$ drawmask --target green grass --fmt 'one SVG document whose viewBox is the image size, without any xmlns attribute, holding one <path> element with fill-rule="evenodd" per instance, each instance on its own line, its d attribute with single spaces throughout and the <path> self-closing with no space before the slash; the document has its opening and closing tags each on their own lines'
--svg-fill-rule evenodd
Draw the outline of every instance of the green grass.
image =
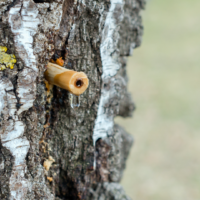
<svg viewBox="0 0 200 200">
<path fill-rule="evenodd" d="M 125 127 L 127 131 L 133 135 L 135 139 L 135 144 L 131 151 L 122 183 L 127 193 L 134 200 L 200 200 L 200 16 L 199 12 L 200 4 L 200 0 L 149 0 L 146 9 L 143 13 L 144 28 L 145 29 L 142 46 L 134 51 L 134 56 L 129 58 L 128 64 L 129 84 L 129 90 L 132 94 L 137 108 L 132 119 L 123 119 L 119 118 L 115 121 Z"/>
</svg>

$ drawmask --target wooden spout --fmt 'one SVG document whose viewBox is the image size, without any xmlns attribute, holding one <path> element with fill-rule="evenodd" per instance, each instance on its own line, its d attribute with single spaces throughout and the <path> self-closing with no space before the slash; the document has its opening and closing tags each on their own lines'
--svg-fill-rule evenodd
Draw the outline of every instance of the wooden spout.
<svg viewBox="0 0 200 200">
<path fill-rule="evenodd" d="M 59 87 L 67 90 L 71 93 L 78 96 L 84 92 L 87 88 L 89 83 L 89 81 L 85 73 L 81 72 L 77 72 L 72 70 L 69 70 L 59 66 L 59 65 L 51 63 L 48 63 L 47 68 L 47 69 L 44 74 L 46 80 L 51 84 L 55 85 Z"/>
</svg>

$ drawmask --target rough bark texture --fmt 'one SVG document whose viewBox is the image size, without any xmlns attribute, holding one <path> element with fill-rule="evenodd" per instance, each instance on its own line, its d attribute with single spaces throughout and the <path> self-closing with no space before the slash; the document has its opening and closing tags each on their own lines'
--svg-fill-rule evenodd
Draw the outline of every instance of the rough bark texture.
<svg viewBox="0 0 200 200">
<path fill-rule="evenodd" d="M 131 116 L 134 106 L 127 90 L 126 60 L 134 48 L 140 45 L 142 33 L 140 10 L 144 8 L 145 0 L 15 0 L 0 0 L 0 46 L 7 47 L 8 51 L 0 51 L 0 66 L 6 65 L 6 55 L 14 54 L 17 61 L 13 69 L 7 68 L 0 72 L 0 199 L 27 200 L 38 199 L 68 199 L 72 200 L 80 199 L 119 200 L 128 198 L 119 183 L 121 179 L 129 151 L 133 141 L 132 137 L 119 126 L 114 124 L 114 116 L 119 115 L 124 117 Z M 55 58 L 62 57 L 65 62 L 64 67 L 75 70 L 85 72 L 88 76 L 90 83 L 89 88 L 81 97 L 81 105 L 77 110 L 70 107 L 69 92 L 55 86 L 51 91 L 46 88 L 44 77 L 45 66 L 51 58 Z"/>
</svg>

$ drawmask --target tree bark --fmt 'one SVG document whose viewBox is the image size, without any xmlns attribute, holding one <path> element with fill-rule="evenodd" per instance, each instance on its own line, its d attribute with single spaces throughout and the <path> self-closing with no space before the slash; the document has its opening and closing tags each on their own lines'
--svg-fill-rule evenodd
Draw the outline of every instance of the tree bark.
<svg viewBox="0 0 200 200">
<path fill-rule="evenodd" d="M 143 28 L 141 24 L 140 10 L 144 8 L 145 0 L 14 0 L 0 0 L 0 69 L 0 128 L 0 199 L 24 200 L 41 199 L 70 199 L 113 200 L 129 199 L 119 183 L 121 179 L 129 151 L 133 141 L 132 137 L 119 126 L 114 124 L 114 116 L 119 115 L 125 117 L 131 116 L 134 106 L 127 90 L 126 59 L 131 54 L 133 49 L 140 45 Z M 72 108 L 70 104 L 70 96 L 69 92 L 55 86 L 50 90 L 45 83 L 44 75 L 45 67 L 51 58 L 55 59 L 60 57 L 64 59 L 64 68 L 85 72 L 89 79 L 89 87 L 81 97 L 79 109 Z M 12 54 L 16 57 L 16 64 L 14 60 Z"/>
</svg>

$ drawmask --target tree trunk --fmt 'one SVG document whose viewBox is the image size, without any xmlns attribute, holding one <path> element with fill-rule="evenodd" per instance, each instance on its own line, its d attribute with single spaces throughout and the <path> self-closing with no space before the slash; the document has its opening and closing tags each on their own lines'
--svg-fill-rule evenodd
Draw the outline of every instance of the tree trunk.
<svg viewBox="0 0 200 200">
<path fill-rule="evenodd" d="M 74 200 L 78 199 L 105 200 L 129 199 L 119 183 L 125 166 L 125 162 L 133 140 L 122 128 L 114 124 L 114 116 L 119 115 L 125 117 L 130 116 L 134 106 L 126 88 L 127 83 L 126 66 L 126 60 L 134 48 L 140 45 L 142 30 L 140 11 L 144 6 L 145 0 L 2 0 L 0 4 L 0 118 L 0 199 L 25 200 L 61 199 Z M 64 68 L 85 72 L 89 79 L 89 87 L 80 99 L 80 107 L 75 109 L 71 107 L 69 92 L 55 86 L 51 90 L 47 87 L 44 77 L 45 67 L 51 58 L 56 59 L 60 57 L 64 59 Z"/>
</svg>

